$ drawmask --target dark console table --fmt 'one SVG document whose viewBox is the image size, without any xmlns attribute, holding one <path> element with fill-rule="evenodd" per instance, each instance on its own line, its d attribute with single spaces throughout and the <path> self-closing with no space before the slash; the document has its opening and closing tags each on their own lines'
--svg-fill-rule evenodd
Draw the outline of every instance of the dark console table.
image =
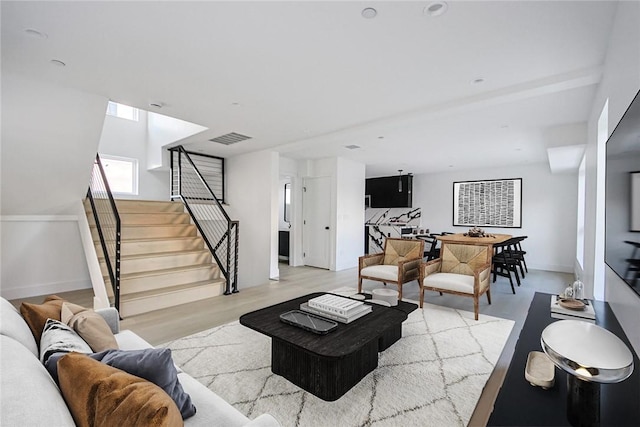
<svg viewBox="0 0 640 427">
<path fill-rule="evenodd" d="M 515 348 L 514 354 L 502 386 L 495 402 L 493 411 L 488 422 L 488 426 L 570 426 L 567 416 L 567 374 L 562 370 L 555 368 L 555 386 L 547 391 L 531 385 L 525 380 L 524 375 L 528 353 L 532 351 L 542 351 L 540 341 L 541 333 L 548 324 L 559 320 L 550 317 L 550 294 L 536 293 L 531 304 L 527 317 Z M 596 324 L 610 331 L 619 337 L 632 351 L 634 359 L 634 371 L 631 376 L 621 383 L 613 384 L 601 384 L 600 395 L 600 426 L 640 426 L 640 362 L 609 305 L 599 301 L 592 302 L 596 313 Z"/>
<path fill-rule="evenodd" d="M 335 401 L 355 385 L 378 365 L 378 352 L 383 351 L 401 338 L 402 322 L 407 319 L 408 313 L 416 309 L 417 305 L 401 301 L 393 308 L 372 304 L 372 312 L 348 324 L 339 324 L 337 329 L 325 335 L 319 335 L 282 322 L 279 318 L 280 314 L 293 309 L 299 309 L 300 304 L 325 293 L 314 293 L 246 314 L 240 317 L 240 323 L 272 338 L 272 372 L 282 376 L 303 389 L 326 401 Z"/>
</svg>

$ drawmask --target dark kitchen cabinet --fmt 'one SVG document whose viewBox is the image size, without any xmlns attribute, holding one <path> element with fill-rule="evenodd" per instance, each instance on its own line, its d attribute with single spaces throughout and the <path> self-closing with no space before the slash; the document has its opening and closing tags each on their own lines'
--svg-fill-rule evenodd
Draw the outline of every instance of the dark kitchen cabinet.
<svg viewBox="0 0 640 427">
<path fill-rule="evenodd" d="M 377 208 L 412 207 L 412 195 L 413 175 L 405 175 L 401 176 L 397 175 L 395 176 L 372 178 L 366 179 L 365 190 L 365 195 L 370 196 L 370 208 Z"/>
</svg>

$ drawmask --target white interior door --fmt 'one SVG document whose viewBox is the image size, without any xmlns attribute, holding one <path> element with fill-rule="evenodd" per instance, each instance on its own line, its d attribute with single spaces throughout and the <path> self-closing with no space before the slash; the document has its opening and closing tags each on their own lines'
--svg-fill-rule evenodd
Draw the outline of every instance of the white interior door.
<svg viewBox="0 0 640 427">
<path fill-rule="evenodd" d="M 331 196 L 330 177 L 320 177 L 316 178 L 305 178 L 303 192 L 303 243 L 304 261 L 305 265 L 321 268 L 329 269 L 330 265 L 330 252 Z"/>
</svg>

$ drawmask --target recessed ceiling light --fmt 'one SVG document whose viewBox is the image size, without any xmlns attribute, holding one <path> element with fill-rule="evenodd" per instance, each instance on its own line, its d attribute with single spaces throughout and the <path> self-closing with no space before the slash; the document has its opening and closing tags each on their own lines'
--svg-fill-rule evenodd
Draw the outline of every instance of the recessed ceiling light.
<svg viewBox="0 0 640 427">
<path fill-rule="evenodd" d="M 423 12 L 425 15 L 434 17 L 442 15 L 446 12 L 448 8 L 448 4 L 443 1 L 437 1 L 429 4 L 424 8 Z"/>
<path fill-rule="evenodd" d="M 230 105 L 234 106 L 238 106 L 241 104 L 238 102 L 232 102 L 232 104 Z"/>
<path fill-rule="evenodd" d="M 161 102 L 157 101 L 159 102 L 150 102 L 149 105 L 150 107 L 159 109 L 163 108 L 164 104 L 165 103 Z"/>
<path fill-rule="evenodd" d="M 378 139 L 383 139 L 386 137 L 382 136 L 378 136 Z"/>
<path fill-rule="evenodd" d="M 56 59 L 52 59 L 50 62 L 54 65 L 61 67 L 65 67 L 66 65 L 66 63 L 62 61 Z"/>
<path fill-rule="evenodd" d="M 49 38 L 47 34 L 38 30 L 32 28 L 28 28 L 24 30 L 25 33 L 30 36 L 36 38 L 45 39 Z"/>
<path fill-rule="evenodd" d="M 480 84 L 485 82 L 485 79 L 483 78 L 477 78 L 473 80 L 470 82 L 473 84 Z"/>
<path fill-rule="evenodd" d="M 361 14 L 362 14 L 363 17 L 367 19 L 372 19 L 376 17 L 377 15 L 377 10 L 373 8 L 369 7 L 363 9 Z"/>
<path fill-rule="evenodd" d="M 360 146 L 356 145 L 348 145 L 344 147 L 348 149 L 350 150 L 353 150 L 361 148 Z"/>
</svg>

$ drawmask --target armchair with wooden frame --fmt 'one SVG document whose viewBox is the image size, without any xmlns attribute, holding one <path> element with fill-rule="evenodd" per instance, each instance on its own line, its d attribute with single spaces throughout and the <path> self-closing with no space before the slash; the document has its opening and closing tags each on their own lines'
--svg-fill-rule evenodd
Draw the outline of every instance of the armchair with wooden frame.
<svg viewBox="0 0 640 427">
<path fill-rule="evenodd" d="M 439 258 L 421 264 L 419 281 L 420 287 L 420 307 L 423 308 L 424 290 L 438 291 L 441 295 L 445 293 L 470 297 L 474 298 L 474 308 L 475 320 L 478 320 L 479 306 L 479 297 L 486 292 L 489 305 L 491 304 L 490 287 L 492 250 L 491 246 L 485 245 L 463 244 L 442 242 Z"/>
<path fill-rule="evenodd" d="M 387 238 L 385 240 L 383 253 L 367 255 L 359 257 L 359 265 L 358 292 L 362 292 L 362 281 L 365 279 L 383 282 L 385 284 L 392 283 L 398 286 L 399 300 L 402 300 L 402 288 L 403 284 L 419 278 L 419 265 L 423 257 L 424 245 L 424 241 L 415 239 Z"/>
</svg>

